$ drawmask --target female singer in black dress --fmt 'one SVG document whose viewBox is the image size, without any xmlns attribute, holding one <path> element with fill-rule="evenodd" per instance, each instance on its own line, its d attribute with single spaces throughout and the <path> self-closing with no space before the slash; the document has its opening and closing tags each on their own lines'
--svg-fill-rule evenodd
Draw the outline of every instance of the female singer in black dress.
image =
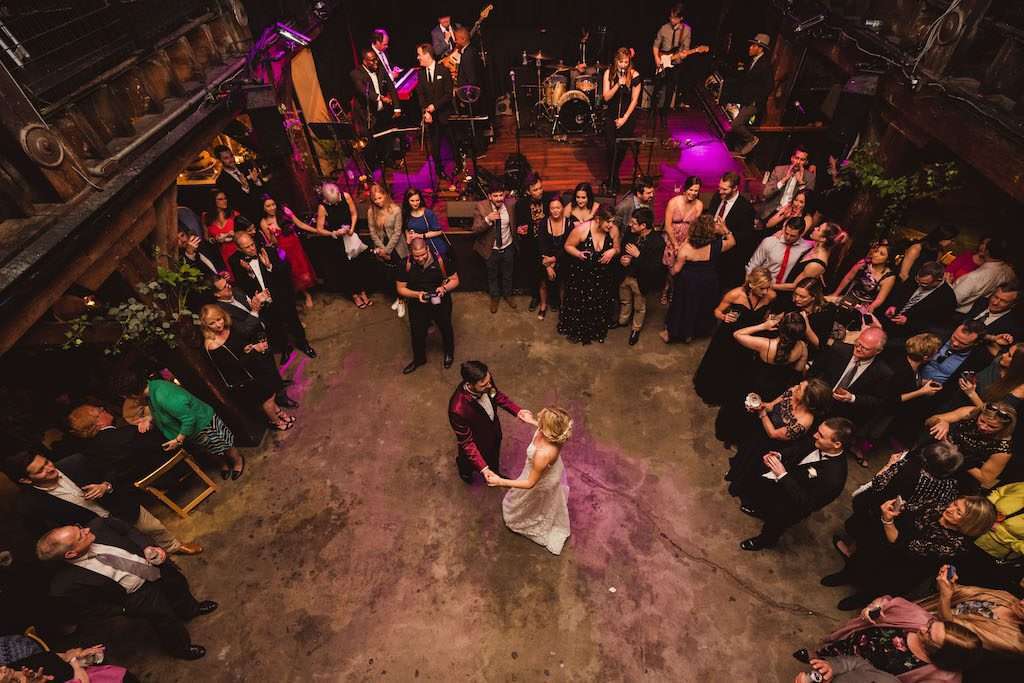
<svg viewBox="0 0 1024 683">
<path fill-rule="evenodd" d="M 567 254 L 565 295 L 559 317 L 558 332 L 568 337 L 573 342 L 588 344 L 595 340 L 603 343 L 613 321 L 613 304 L 616 300 L 615 283 L 615 261 L 620 252 L 619 232 L 608 209 L 601 207 L 593 219 L 576 224 L 565 243 L 564 250 Z"/>
<path fill-rule="evenodd" d="M 694 376 L 694 388 L 703 401 L 710 405 L 719 405 L 731 395 L 731 388 L 745 383 L 752 368 L 752 357 L 750 351 L 739 345 L 732 335 L 735 330 L 758 324 L 762 321 L 776 295 L 772 288 L 772 280 L 769 269 L 756 267 L 747 276 L 744 284 L 725 293 L 713 315 L 720 321 L 717 329 Z"/>
<path fill-rule="evenodd" d="M 735 247 L 735 239 L 723 221 L 716 221 L 712 215 L 705 214 L 698 217 L 691 226 L 685 241 L 677 251 L 674 263 L 670 271 L 673 276 L 673 295 L 669 309 L 666 315 L 665 328 L 660 335 L 664 342 L 681 341 L 688 344 L 695 337 L 708 335 L 712 331 L 715 318 L 713 313 L 719 290 L 717 260 L 721 253 Z"/>
<path fill-rule="evenodd" d="M 609 173 L 607 184 L 609 192 L 619 192 L 619 174 L 625 152 L 621 145 L 615 143 L 617 138 L 632 137 L 635 129 L 634 113 L 637 109 L 641 90 L 642 80 L 638 72 L 633 67 L 631 50 L 620 47 L 615 54 L 612 66 L 604 72 L 602 97 L 607 107 L 607 114 L 605 128 Z"/>
<path fill-rule="evenodd" d="M 563 198 L 557 194 L 548 202 L 548 215 L 539 226 L 538 243 L 540 254 L 540 266 L 544 273 L 544 279 L 541 284 L 541 305 L 538 311 L 538 319 L 545 319 L 548 306 L 553 310 L 560 310 L 566 262 L 565 242 L 576 224 L 575 218 L 567 211 Z"/>
</svg>

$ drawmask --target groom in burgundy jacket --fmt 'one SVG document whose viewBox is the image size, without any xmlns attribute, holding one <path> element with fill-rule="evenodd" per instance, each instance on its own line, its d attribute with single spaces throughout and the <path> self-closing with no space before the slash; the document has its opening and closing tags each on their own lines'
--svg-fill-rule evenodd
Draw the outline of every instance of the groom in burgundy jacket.
<svg viewBox="0 0 1024 683">
<path fill-rule="evenodd" d="M 457 438 L 458 450 L 456 461 L 460 478 L 467 483 L 472 483 L 474 469 L 482 473 L 489 469 L 500 476 L 500 451 L 502 436 L 501 424 L 498 418 L 497 406 L 524 421 L 532 419 L 532 412 L 521 408 L 507 396 L 496 389 L 488 369 L 483 362 L 472 360 L 461 364 L 461 374 L 463 381 L 455 390 L 449 402 L 449 420 Z"/>
</svg>

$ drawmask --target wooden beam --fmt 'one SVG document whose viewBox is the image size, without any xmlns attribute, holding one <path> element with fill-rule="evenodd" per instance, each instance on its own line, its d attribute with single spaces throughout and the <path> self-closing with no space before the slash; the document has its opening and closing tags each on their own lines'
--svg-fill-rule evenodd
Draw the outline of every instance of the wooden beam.
<svg viewBox="0 0 1024 683">
<path fill-rule="evenodd" d="M 106 229 L 97 231 L 97 240 L 78 257 L 61 270 L 57 276 L 39 284 L 34 297 L 19 312 L 0 323 L 0 353 L 6 352 L 34 323 L 45 315 L 47 311 L 68 288 L 82 278 L 98 263 L 105 259 L 123 237 L 132 222 L 125 220 L 118 221 L 118 215 L 134 217 L 139 216 L 152 206 L 159 194 L 175 183 L 179 172 L 233 117 L 232 111 L 224 110 L 202 122 L 189 132 L 187 141 L 171 156 L 161 161 L 162 166 L 141 189 L 134 192 L 130 198 L 119 207 L 113 217 L 114 223 L 121 225 L 121 231 Z M 140 168 L 130 166 L 122 173 L 139 174 Z"/>
<path fill-rule="evenodd" d="M 124 230 L 119 226 L 111 226 L 123 234 L 110 248 L 102 259 L 98 261 L 78 280 L 78 284 L 90 290 L 97 290 L 118 267 L 120 260 L 126 257 L 129 253 L 137 248 L 153 230 L 156 225 L 156 211 L 152 207 L 140 215 Z M 129 220 L 129 216 L 121 220 Z"/>
<path fill-rule="evenodd" d="M 899 118 L 928 133 L 966 163 L 973 167 L 1014 200 L 1024 203 L 1024 155 L 1020 155 L 1020 147 L 1005 134 L 998 125 L 966 105 L 943 95 L 933 88 L 917 94 L 891 77 L 879 81 L 879 94 L 883 101 L 893 109 Z"/>
<path fill-rule="evenodd" d="M 159 266 L 166 268 L 176 261 L 178 253 L 177 236 L 177 187 L 175 183 L 162 193 L 155 203 L 155 212 L 154 245 L 157 249 L 156 260 Z"/>
</svg>

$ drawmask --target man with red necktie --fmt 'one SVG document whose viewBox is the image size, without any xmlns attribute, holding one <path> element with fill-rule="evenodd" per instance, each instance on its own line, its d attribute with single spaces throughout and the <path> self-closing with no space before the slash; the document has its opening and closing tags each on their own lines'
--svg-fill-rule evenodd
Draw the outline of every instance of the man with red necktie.
<svg viewBox="0 0 1024 683">
<path fill-rule="evenodd" d="M 768 268 L 775 283 L 784 283 L 790 271 L 804 253 L 813 247 L 813 242 L 800 238 L 804 225 L 803 219 L 791 219 L 785 223 L 781 232 L 769 236 L 763 239 L 748 262 L 746 268 L 747 273 L 758 267 Z"/>
</svg>

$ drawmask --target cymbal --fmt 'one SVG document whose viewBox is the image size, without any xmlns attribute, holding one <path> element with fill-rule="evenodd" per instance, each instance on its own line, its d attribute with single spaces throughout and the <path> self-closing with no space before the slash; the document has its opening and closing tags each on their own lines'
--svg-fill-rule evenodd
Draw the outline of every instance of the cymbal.
<svg viewBox="0 0 1024 683">
<path fill-rule="evenodd" d="M 527 54 L 528 59 L 544 61 L 553 61 L 554 57 L 548 55 L 543 53 L 543 52 L 539 50 L 533 54 Z"/>
</svg>

